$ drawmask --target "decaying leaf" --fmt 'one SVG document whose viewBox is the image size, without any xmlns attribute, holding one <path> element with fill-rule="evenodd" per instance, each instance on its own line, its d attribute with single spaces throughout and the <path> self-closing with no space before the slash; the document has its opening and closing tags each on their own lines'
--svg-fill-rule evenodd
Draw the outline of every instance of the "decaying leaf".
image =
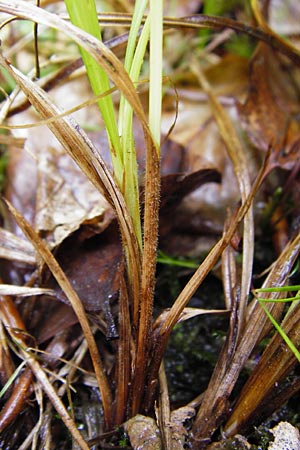
<svg viewBox="0 0 300 450">
<path fill-rule="evenodd" d="M 132 446 L 134 450 L 161 450 L 162 448 L 160 434 L 159 430 L 154 419 L 150 417 L 144 416 L 139 414 L 130 419 L 125 423 L 124 428 L 128 435 Z"/>
<path fill-rule="evenodd" d="M 30 265 L 35 265 L 36 263 L 35 252 L 33 247 L 28 241 L 21 237 L 18 237 L 16 234 L 2 228 L 0 228 L 0 256 L 1 258 Z"/>
<path fill-rule="evenodd" d="M 9 147 L 9 158 L 7 196 L 18 209 L 41 234 L 48 242 L 51 247 L 56 247 L 66 238 L 80 227 L 85 227 L 90 235 L 101 233 L 109 224 L 114 217 L 113 210 L 104 197 L 91 183 L 57 141 L 47 127 L 41 126 L 37 128 L 14 130 L 15 135 L 24 139 L 26 144 L 21 148 Z M 59 87 L 52 91 L 52 97 L 66 108 L 79 102 L 83 98 L 91 95 L 86 83 L 80 79 L 69 82 L 64 88 L 68 90 L 68 95 Z M 86 109 L 76 113 L 76 117 L 85 124 L 97 120 L 97 109 Z M 30 109 L 17 115 L 11 119 L 11 123 L 31 123 L 36 121 L 36 117 Z"/>
<path fill-rule="evenodd" d="M 114 223 L 103 233 L 90 239 L 81 240 L 79 236 L 76 235 L 63 243 L 57 253 L 56 257 L 73 287 L 79 295 L 84 306 L 87 311 L 100 311 L 103 307 L 103 302 L 114 300 L 117 296 L 120 284 L 118 267 L 121 261 L 122 250 L 117 225 Z M 59 297 L 63 300 L 62 291 L 58 289 Z M 56 286 L 50 281 L 48 285 L 53 288 Z"/>
<path fill-rule="evenodd" d="M 81 226 L 90 228 L 90 234 L 96 234 L 102 231 L 110 222 L 114 216 L 111 207 L 103 197 L 84 176 L 68 155 L 63 152 L 60 154 L 54 150 L 44 148 L 39 157 L 38 166 L 39 179 L 38 186 L 36 208 L 35 223 L 36 227 L 47 240 L 51 246 L 57 246 L 67 237 Z"/>
<path fill-rule="evenodd" d="M 179 323 L 189 319 L 200 315 L 211 314 L 225 314 L 229 312 L 228 310 L 213 310 L 198 308 L 186 307 L 182 312 L 179 318 L 177 323 Z M 156 320 L 154 324 L 154 329 L 159 328 L 168 316 L 170 309 L 168 308 L 162 312 Z"/>
<path fill-rule="evenodd" d="M 264 44 L 260 44 L 251 62 L 250 69 L 250 86 L 248 96 L 245 104 L 238 104 L 238 110 L 242 120 L 242 124 L 249 138 L 253 144 L 261 150 L 266 151 L 271 147 L 273 151 L 271 163 L 273 167 L 277 165 L 287 169 L 291 169 L 299 159 L 300 141 L 300 126 L 299 119 L 297 115 L 297 106 L 296 102 L 297 94 L 292 79 L 293 75 L 288 73 L 274 53 Z"/>
</svg>

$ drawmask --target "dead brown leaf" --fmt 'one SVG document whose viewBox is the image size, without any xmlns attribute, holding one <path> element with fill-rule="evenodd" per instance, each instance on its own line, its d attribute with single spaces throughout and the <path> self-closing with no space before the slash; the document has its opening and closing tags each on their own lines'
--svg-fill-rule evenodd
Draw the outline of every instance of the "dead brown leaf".
<svg viewBox="0 0 300 450">
<path fill-rule="evenodd" d="M 114 216 L 112 209 L 104 197 L 82 173 L 71 158 L 61 147 L 48 128 L 43 126 L 30 129 L 14 130 L 15 134 L 25 140 L 24 148 L 8 147 L 9 156 L 7 196 L 18 209 L 41 234 L 48 242 L 51 247 L 56 247 L 73 232 L 83 227 L 89 235 L 100 233 L 108 226 Z M 80 78 L 65 84 L 63 88 L 59 87 L 52 91 L 51 96 L 68 108 L 90 95 L 88 87 L 84 80 Z M 97 110 L 93 108 L 82 110 L 75 115 L 82 123 L 90 123 L 98 118 Z M 12 117 L 11 123 L 30 123 L 36 120 L 35 115 L 29 110 Z"/>
<path fill-rule="evenodd" d="M 293 74 L 288 74 L 289 68 L 284 66 L 272 50 L 264 44 L 259 45 L 250 65 L 250 83 L 248 96 L 245 104 L 238 104 L 238 109 L 242 122 L 242 124 L 251 142 L 262 151 L 267 151 L 269 147 L 273 148 L 273 155 L 270 162 L 271 167 L 278 166 L 282 167 L 286 169 L 291 169 L 299 159 L 300 139 L 300 125 L 299 120 L 295 113 L 297 110 L 297 94 L 293 80 Z"/>
</svg>

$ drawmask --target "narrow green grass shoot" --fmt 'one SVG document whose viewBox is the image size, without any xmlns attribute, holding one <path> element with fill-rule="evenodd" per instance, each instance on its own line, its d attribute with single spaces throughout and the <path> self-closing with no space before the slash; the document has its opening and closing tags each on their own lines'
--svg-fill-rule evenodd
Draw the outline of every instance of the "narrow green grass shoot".
<svg viewBox="0 0 300 450">
<path fill-rule="evenodd" d="M 149 14 L 150 22 L 150 71 L 149 94 L 149 124 L 150 130 L 157 145 L 158 156 L 160 153 L 161 120 L 162 88 L 163 85 L 162 80 L 163 47 L 162 43 L 163 37 L 163 1 L 150 0 L 150 10 Z"/>
<path fill-rule="evenodd" d="M 158 252 L 157 262 L 163 264 L 168 265 L 181 267 L 185 268 L 196 269 L 199 267 L 199 264 L 191 260 L 182 259 L 174 258 L 166 254 L 160 250 Z"/>
<path fill-rule="evenodd" d="M 14 382 L 17 378 L 21 372 L 23 368 L 27 363 L 25 360 L 21 362 L 21 363 L 15 370 L 9 378 L 2 388 L 0 392 L 0 398 L 2 398 L 10 387 Z"/>
<path fill-rule="evenodd" d="M 109 140 L 113 166 L 115 178 L 124 196 L 133 224 L 139 245 L 142 251 L 142 236 L 140 212 L 138 180 L 138 171 L 133 133 L 133 110 L 128 101 L 122 95 L 120 101 L 118 125 L 111 96 L 107 96 L 105 99 L 101 99 L 98 104 L 103 117 Z M 133 82 L 138 82 L 141 69 L 144 59 L 146 48 L 149 40 L 150 28 L 149 20 L 147 19 L 138 40 L 139 33 L 148 0 L 138 0 L 135 4 L 134 14 L 127 42 L 124 66 Z M 94 0 L 83 2 L 79 0 L 65 0 L 72 23 L 91 34 L 100 40 L 102 39 Z M 81 49 L 81 53 L 94 94 L 98 95 L 109 89 L 109 80 L 105 72 L 86 51 Z"/>
<path fill-rule="evenodd" d="M 123 157 L 122 153 L 113 103 L 111 96 L 107 96 L 99 100 L 98 104 L 104 121 L 108 136 L 115 178 L 122 192 L 123 172 Z M 94 0 L 88 0 L 84 2 L 80 0 L 64 0 L 72 23 L 102 41 L 101 31 L 99 26 L 96 7 Z M 97 95 L 109 90 L 110 86 L 107 74 L 87 51 L 80 49 L 80 50 L 94 94 Z"/>
<path fill-rule="evenodd" d="M 300 285 L 292 285 L 294 286 L 289 286 L 275 287 L 256 289 L 253 291 L 256 298 L 265 313 L 271 322 L 274 327 L 280 335 L 286 344 L 289 348 L 294 354 L 298 361 L 300 362 L 300 353 L 295 345 L 288 336 L 280 325 L 274 318 L 270 312 L 265 305 L 266 302 L 294 302 L 300 300 Z M 283 292 L 293 292 L 297 290 L 297 296 L 290 297 L 283 299 L 279 299 L 261 298 L 257 296 L 262 293 Z M 287 315 L 289 314 L 290 308 L 287 313 Z"/>
<path fill-rule="evenodd" d="M 127 205 L 132 218 L 140 248 L 142 249 L 142 238 L 140 214 L 138 183 L 138 172 L 136 154 L 133 133 L 133 110 L 131 106 L 124 96 L 121 95 L 119 113 L 119 133 L 124 156 L 124 194 Z M 138 0 L 135 4 L 131 28 L 129 33 L 125 56 L 124 65 L 131 79 L 134 83 L 138 82 L 141 69 L 144 59 L 146 49 L 149 39 L 150 28 L 149 20 L 146 21 L 138 41 L 137 41 L 140 28 L 148 1 L 146 0 Z"/>
</svg>

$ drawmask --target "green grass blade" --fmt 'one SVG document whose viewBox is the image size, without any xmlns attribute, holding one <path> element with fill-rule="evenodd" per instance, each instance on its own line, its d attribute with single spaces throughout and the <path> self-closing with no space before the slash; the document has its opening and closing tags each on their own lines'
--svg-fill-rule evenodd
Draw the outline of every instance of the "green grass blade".
<svg viewBox="0 0 300 450">
<path fill-rule="evenodd" d="M 162 43 L 163 37 L 163 2 L 159 0 L 152 0 L 150 3 L 150 27 L 151 31 L 150 40 L 150 72 L 149 95 L 149 126 L 157 146 L 158 154 L 160 147 L 161 121 L 162 88 L 162 65 L 163 57 L 162 53 L 163 49 Z"/>
<path fill-rule="evenodd" d="M 278 298 L 279 299 L 267 298 L 258 298 L 256 299 L 260 302 L 268 303 L 266 302 L 273 303 L 286 303 L 300 300 L 300 296 L 296 295 L 298 296 L 293 297 L 289 297 L 284 299 Z"/>
<path fill-rule="evenodd" d="M 128 208 L 132 217 L 136 233 L 141 250 L 142 248 L 142 237 L 140 213 L 138 182 L 138 171 L 132 126 L 133 110 L 128 101 L 122 96 L 120 101 L 119 120 L 119 129 L 124 157 L 124 194 Z M 147 3 L 145 0 L 136 1 L 135 9 L 129 35 L 125 58 L 124 67 L 128 72 L 131 79 L 134 83 L 138 81 L 149 37 L 149 22 L 147 19 L 139 40 L 137 44 L 138 35 Z"/>
<path fill-rule="evenodd" d="M 2 388 L 0 392 L 0 398 L 2 398 L 14 382 L 21 372 L 24 366 L 26 365 L 27 361 L 22 361 L 22 363 L 17 367 L 13 373 L 9 378 Z"/>
<path fill-rule="evenodd" d="M 267 308 L 265 307 L 264 302 L 259 302 L 262 308 L 269 319 L 277 331 L 285 342 L 289 348 L 294 354 L 298 361 L 300 362 L 300 354 L 297 348 L 296 347 L 281 327 L 273 317 Z"/>
<path fill-rule="evenodd" d="M 113 165 L 115 176 L 119 186 L 122 191 L 123 169 L 123 158 L 113 104 L 111 96 L 107 96 L 99 100 L 98 104 L 104 121 L 108 136 L 111 152 Z M 94 0 L 88 0 L 84 1 L 78 0 L 64 0 L 71 20 L 73 24 L 86 31 L 100 40 L 102 40 L 100 27 L 99 27 L 96 8 Z M 80 50 L 94 94 L 98 95 L 110 89 L 108 76 L 89 53 L 81 48 Z"/>
<path fill-rule="evenodd" d="M 273 287 L 263 288 L 255 289 L 254 292 L 255 294 L 265 292 L 291 292 L 300 290 L 300 285 L 291 285 L 291 286 Z"/>
<path fill-rule="evenodd" d="M 194 269 L 196 269 L 200 266 L 196 262 L 187 260 L 178 259 L 171 257 L 160 250 L 158 253 L 157 262 L 162 264 L 187 268 Z"/>
</svg>

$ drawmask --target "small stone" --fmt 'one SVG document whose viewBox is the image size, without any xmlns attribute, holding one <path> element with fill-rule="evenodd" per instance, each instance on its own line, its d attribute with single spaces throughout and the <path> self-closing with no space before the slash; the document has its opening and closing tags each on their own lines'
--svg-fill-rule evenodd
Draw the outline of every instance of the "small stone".
<svg viewBox="0 0 300 450">
<path fill-rule="evenodd" d="M 298 429 L 287 422 L 281 422 L 276 426 L 270 430 L 274 437 L 274 441 L 269 445 L 268 450 L 300 450 L 300 434 Z"/>
</svg>

